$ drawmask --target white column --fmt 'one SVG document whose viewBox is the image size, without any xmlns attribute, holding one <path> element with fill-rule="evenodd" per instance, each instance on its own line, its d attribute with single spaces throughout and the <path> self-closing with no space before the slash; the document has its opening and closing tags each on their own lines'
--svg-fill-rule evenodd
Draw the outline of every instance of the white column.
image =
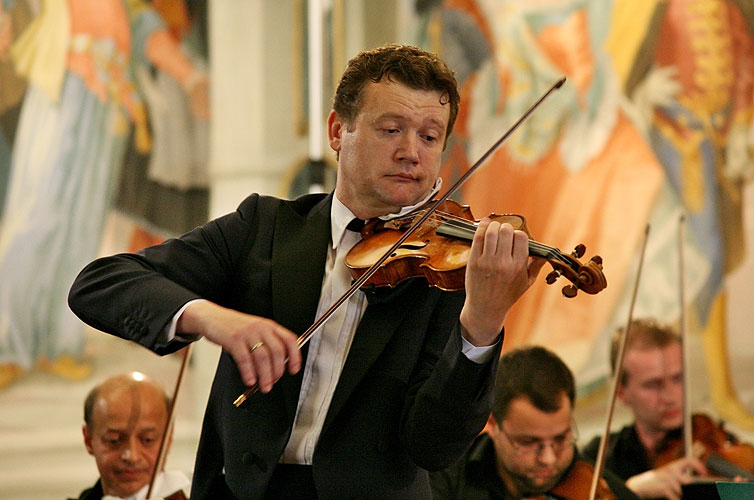
<svg viewBox="0 0 754 500">
<path fill-rule="evenodd" d="M 293 1 L 237 0 L 210 2 L 209 16 L 212 118 L 210 140 L 210 184 L 211 194 L 210 215 L 213 217 L 233 211 L 244 197 L 252 192 L 279 195 L 281 180 L 286 172 L 306 154 L 307 138 L 296 134 L 294 123 L 294 92 L 301 92 L 303 82 L 293 80 L 294 29 L 301 29 L 300 20 L 294 19 Z"/>
</svg>

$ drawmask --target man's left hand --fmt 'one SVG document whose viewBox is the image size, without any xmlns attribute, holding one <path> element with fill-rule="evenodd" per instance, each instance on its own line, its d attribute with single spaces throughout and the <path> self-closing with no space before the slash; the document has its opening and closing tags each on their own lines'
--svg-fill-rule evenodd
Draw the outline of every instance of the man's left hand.
<svg viewBox="0 0 754 500">
<path fill-rule="evenodd" d="M 466 269 L 465 285 L 466 299 L 460 317 L 464 337 L 475 346 L 484 346 L 493 344 L 501 331 L 508 311 L 512 306 L 532 285 L 546 260 L 529 258 L 529 239 L 526 233 L 520 230 L 516 230 L 508 223 L 501 223 L 485 218 L 480 221 L 474 236 Z"/>
</svg>

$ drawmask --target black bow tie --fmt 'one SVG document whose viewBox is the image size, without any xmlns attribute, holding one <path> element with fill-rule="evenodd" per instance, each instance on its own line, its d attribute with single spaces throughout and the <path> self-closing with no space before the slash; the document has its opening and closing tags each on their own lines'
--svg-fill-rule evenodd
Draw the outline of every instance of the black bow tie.
<svg viewBox="0 0 754 500">
<path fill-rule="evenodd" d="M 352 231 L 360 233 L 363 228 L 365 224 L 365 221 L 358 218 L 355 218 L 350 221 L 346 227 L 346 229 Z"/>
</svg>

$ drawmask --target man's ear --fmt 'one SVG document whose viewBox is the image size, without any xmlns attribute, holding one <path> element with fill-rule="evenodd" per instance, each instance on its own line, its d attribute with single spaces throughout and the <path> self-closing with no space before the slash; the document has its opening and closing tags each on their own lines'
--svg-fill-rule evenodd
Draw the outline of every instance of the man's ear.
<svg viewBox="0 0 754 500">
<path fill-rule="evenodd" d="M 487 420 L 484 430 L 489 434 L 494 436 L 498 432 L 499 428 L 498 424 L 491 412 Z"/>
<path fill-rule="evenodd" d="M 341 146 L 342 134 L 345 128 L 345 125 L 336 112 L 332 110 L 329 115 L 327 120 L 328 128 L 328 134 L 329 144 L 332 150 L 336 152 L 340 152 Z"/>
<path fill-rule="evenodd" d="M 624 404 L 626 404 L 625 387 L 622 385 L 620 383 L 616 389 L 616 398 L 622 402 Z"/>
<path fill-rule="evenodd" d="M 82 427 L 82 432 L 84 440 L 85 447 L 90 455 L 94 455 L 92 443 L 92 437 L 87 425 L 85 423 Z"/>
</svg>

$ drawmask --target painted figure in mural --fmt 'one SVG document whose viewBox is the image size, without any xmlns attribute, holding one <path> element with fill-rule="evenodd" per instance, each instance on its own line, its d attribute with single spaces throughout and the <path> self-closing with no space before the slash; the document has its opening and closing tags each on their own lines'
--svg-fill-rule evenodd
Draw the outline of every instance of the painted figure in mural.
<svg viewBox="0 0 754 500">
<path fill-rule="evenodd" d="M 343 260 L 362 235 L 350 224 L 356 216 L 363 219 L 409 212 L 429 200 L 439 190 L 442 153 L 456 118 L 460 99 L 454 75 L 437 56 L 412 46 L 386 46 L 358 54 L 349 62 L 337 88 L 327 126 L 330 148 L 337 154 L 338 170 L 335 192 L 312 194 L 289 200 L 252 194 L 234 211 L 180 237 L 133 254 L 104 257 L 86 266 L 74 283 L 68 300 L 73 310 L 91 325 L 164 354 L 181 348 L 200 335 L 223 347 L 203 426 L 191 492 L 191 499 L 344 499 L 357 497 L 388 500 L 432 498 L 427 471 L 447 467 L 464 452 L 486 423 L 507 313 L 534 281 L 544 261 L 529 258 L 527 234 L 486 218 L 477 227 L 466 270 L 465 292 L 444 292 L 420 280 L 407 280 L 393 290 L 355 292 L 300 351 L 296 339 L 342 295 L 352 281 Z M 260 388 L 238 408 L 232 402 L 249 386 Z"/>
<path fill-rule="evenodd" d="M 140 372 L 112 376 L 92 389 L 84 401 L 84 423 L 82 430 L 85 446 L 89 454 L 94 457 L 100 477 L 94 485 L 81 493 L 77 500 L 116 500 L 120 499 L 139 500 L 146 498 L 155 468 L 163 439 L 169 439 L 165 445 L 169 447 L 172 436 L 165 437 L 169 412 L 170 400 L 162 388 L 153 380 Z M 169 500 L 183 500 L 187 498 L 183 492 L 190 484 L 188 477 L 180 471 L 169 471 L 161 470 L 152 487 L 151 498 Z"/>
<path fill-rule="evenodd" d="M 557 288 L 537 283 L 512 313 L 510 320 L 519 327 L 509 338 L 510 345 L 537 343 L 549 345 L 571 363 L 577 376 L 592 363 L 595 342 L 608 328 L 615 309 L 625 295 L 626 283 L 645 224 L 662 182 L 663 171 L 645 138 L 629 118 L 630 103 L 623 96 L 603 46 L 609 28 L 610 2 L 599 0 L 550 0 L 529 2 L 490 0 L 447 0 L 441 4 L 448 11 L 460 13 L 478 27 L 474 40 L 483 35 L 492 54 L 468 79 L 464 88 L 465 110 L 458 119 L 464 154 L 456 150 L 448 155 L 443 173 L 463 172 L 555 82 L 565 75 L 567 83 L 547 99 L 464 186 L 463 201 L 473 206 L 476 215 L 512 212 L 524 215 L 535 239 L 569 251 L 579 242 L 603 257 L 609 285 L 598 297 L 581 297 L 579 305 L 563 301 Z M 433 28 L 430 19 L 424 39 L 430 48 L 441 50 L 449 43 L 442 37 L 431 37 L 443 27 Z M 443 43 L 435 48 L 431 40 L 439 39 Z M 465 35 L 455 42 L 464 45 Z"/>
<path fill-rule="evenodd" d="M 180 51 L 159 17 L 146 3 L 136 0 L 46 0 L 38 17 L 18 35 L 10 51 L 17 71 L 28 80 L 13 151 L 5 215 L 0 234 L 0 387 L 36 366 L 64 377 L 79 378 L 87 376 L 91 367 L 79 359 L 83 349 L 84 333 L 80 323 L 66 306 L 67 289 L 81 266 L 96 255 L 122 161 L 124 148 L 132 124 L 137 147 L 149 148 L 151 142 L 144 108 L 131 75 L 136 66 L 151 64 L 171 73 L 186 86 L 185 91 L 195 97 L 199 114 L 206 105 L 207 79 L 197 78 L 190 62 Z M 4 7 L 9 8 L 14 1 L 3 0 Z"/>
<path fill-rule="evenodd" d="M 651 218 L 658 220 L 680 210 L 686 212 L 688 222 L 687 253 L 694 255 L 695 262 L 687 266 L 689 294 L 693 301 L 689 323 L 696 331 L 704 331 L 704 344 L 712 381 L 712 396 L 721 412 L 731 419 L 745 419 L 733 393 L 728 371 L 726 332 L 725 276 L 739 264 L 743 257 L 742 208 L 742 187 L 754 172 L 754 4 L 745 0 L 673 0 L 663 1 L 616 1 L 613 25 L 615 32 L 607 45 L 623 78 L 626 91 L 636 104 L 651 144 L 665 172 L 664 203 L 658 203 Z M 672 306 L 656 294 L 646 294 L 638 304 L 643 313 L 669 322 L 677 317 L 678 304 L 671 293 Z M 669 267 L 666 255 L 675 255 L 674 241 L 668 240 L 664 245 L 657 245 L 656 254 L 666 256 L 647 269 L 656 276 Z M 658 282 L 678 283 L 677 277 L 670 278 Z"/>
<path fill-rule="evenodd" d="M 504 354 L 501 359 L 496 382 L 494 402 L 485 433 L 481 434 L 464 456 L 449 469 L 431 474 L 433 500 L 511 500 L 525 498 L 583 498 L 571 496 L 570 491 L 582 491 L 585 498 L 591 479 L 592 465 L 579 456 L 576 444 L 578 435 L 573 414 L 576 389 L 573 375 L 563 361 L 550 351 L 540 346 L 518 348 Z M 603 498 L 602 493 L 618 500 L 637 500 L 636 496 L 624 485 L 622 480 L 609 471 L 604 474 L 598 498 Z"/>
<path fill-rule="evenodd" d="M 0 224 L 2 224 L 2 219 L 11 161 L 11 148 L 15 135 L 20 107 L 26 87 L 26 81 L 17 74 L 9 54 L 8 50 L 14 38 L 14 34 L 24 30 L 36 13 L 37 2 L 33 0 L 20 0 L 7 10 L 0 1 Z"/>
<path fill-rule="evenodd" d="M 115 201 L 115 209 L 126 216 L 134 225 L 126 250 L 135 250 L 163 241 L 166 237 L 180 235 L 207 221 L 209 198 L 207 179 L 209 124 L 207 119 L 191 112 L 191 101 L 183 90 L 181 83 L 168 73 L 158 68 L 139 67 L 135 70 L 137 83 L 144 97 L 153 139 L 152 149 L 146 153 L 138 151 L 131 142 L 124 157 L 124 168 Z M 206 2 L 194 0 L 190 2 L 170 0 L 157 0 L 150 3 L 164 21 L 171 35 L 195 68 L 207 68 L 207 42 L 204 36 L 206 19 Z"/>
</svg>

